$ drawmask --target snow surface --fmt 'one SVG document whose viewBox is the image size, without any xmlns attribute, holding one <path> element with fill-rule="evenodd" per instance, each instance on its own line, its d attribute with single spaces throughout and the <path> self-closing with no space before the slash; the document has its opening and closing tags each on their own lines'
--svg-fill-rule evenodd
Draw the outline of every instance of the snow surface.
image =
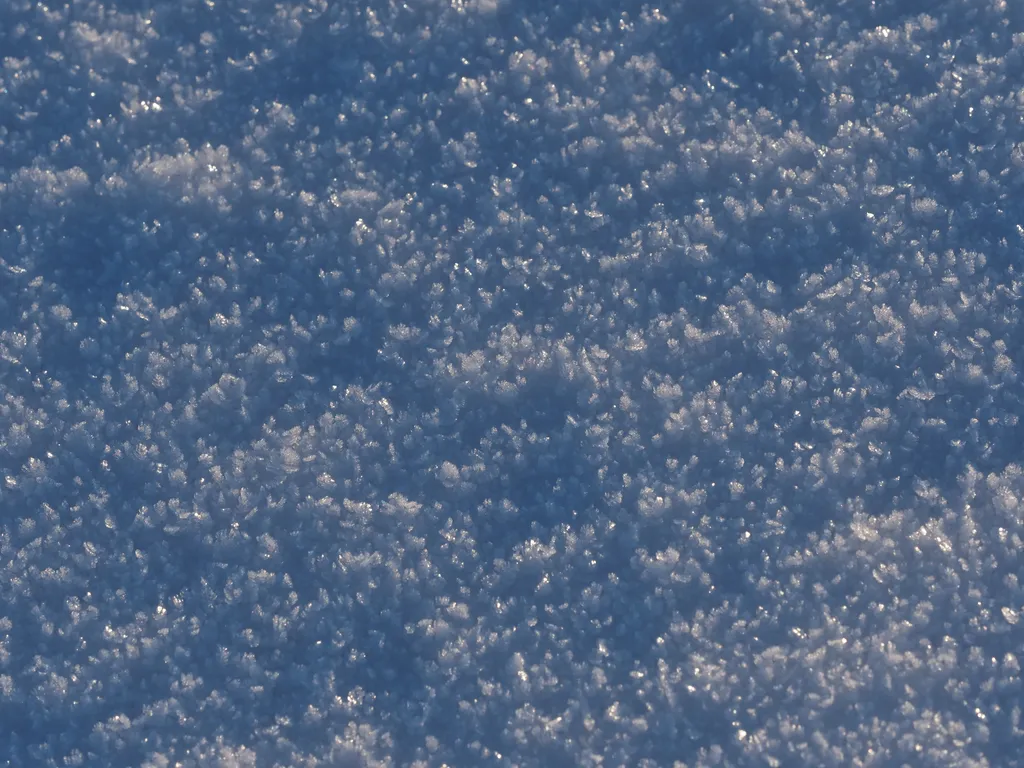
<svg viewBox="0 0 1024 768">
<path fill-rule="evenodd" d="M 667 0 L 663 3 L 515 0 L 124 0 L 112 3 L 3 0 L 0 24 L 0 765 L 36 766 L 975 766 L 1024 766 L 1022 393 L 1024 198 L 1024 4 L 1013 0 Z"/>
</svg>

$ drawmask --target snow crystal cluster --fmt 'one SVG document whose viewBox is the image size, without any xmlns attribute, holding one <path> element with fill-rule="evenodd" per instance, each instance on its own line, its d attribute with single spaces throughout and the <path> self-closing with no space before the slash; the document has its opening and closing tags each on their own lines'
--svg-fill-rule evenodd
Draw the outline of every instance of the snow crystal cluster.
<svg viewBox="0 0 1024 768">
<path fill-rule="evenodd" d="M 1024 766 L 1022 364 L 1024 337 L 1024 5 L 1008 0 L 667 0 L 663 3 L 516 0 L 125 2 L 0 2 L 0 763 L 10 766 L 283 767 L 428 766 Z"/>
</svg>

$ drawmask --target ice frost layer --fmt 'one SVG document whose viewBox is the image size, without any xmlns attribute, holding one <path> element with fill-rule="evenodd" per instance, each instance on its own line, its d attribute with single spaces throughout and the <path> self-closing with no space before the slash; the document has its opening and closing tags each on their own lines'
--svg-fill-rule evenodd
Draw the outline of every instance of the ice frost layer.
<svg viewBox="0 0 1024 768">
<path fill-rule="evenodd" d="M 159 2 L 59 5 L 9 0 L 0 5 L 0 754 L 10 766 L 1012 766 L 1024 764 L 1020 679 L 1024 489 L 1020 457 L 1024 139 L 1024 5 L 1000 0 L 745 0 L 638 2 Z"/>
</svg>

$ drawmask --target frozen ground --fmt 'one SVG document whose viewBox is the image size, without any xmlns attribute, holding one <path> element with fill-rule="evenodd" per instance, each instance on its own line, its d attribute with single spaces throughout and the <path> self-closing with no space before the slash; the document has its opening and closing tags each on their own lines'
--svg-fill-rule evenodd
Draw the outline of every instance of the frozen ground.
<svg viewBox="0 0 1024 768">
<path fill-rule="evenodd" d="M 3 1 L 0 12 L 0 763 L 11 766 L 263 767 L 447 766 L 1024 766 L 1021 675 L 1024 543 L 1022 250 L 1024 232 L 1024 5 L 1013 0 L 667 0 L 663 3 L 516 0 L 55 2 Z"/>
</svg>

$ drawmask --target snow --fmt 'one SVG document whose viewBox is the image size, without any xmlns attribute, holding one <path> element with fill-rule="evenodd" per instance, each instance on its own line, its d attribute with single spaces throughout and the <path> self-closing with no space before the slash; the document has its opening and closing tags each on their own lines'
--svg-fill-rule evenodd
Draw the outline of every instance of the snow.
<svg viewBox="0 0 1024 768">
<path fill-rule="evenodd" d="M 1022 209 L 1024 19 L 1012 2 L 729 0 L 714 3 L 348 2 L 77 4 L 54 7 L 17 0 L 0 6 L 0 719 L 0 763 L 13 766 L 889 766 L 1020 766 L 1024 473 L 1021 469 Z"/>
</svg>

